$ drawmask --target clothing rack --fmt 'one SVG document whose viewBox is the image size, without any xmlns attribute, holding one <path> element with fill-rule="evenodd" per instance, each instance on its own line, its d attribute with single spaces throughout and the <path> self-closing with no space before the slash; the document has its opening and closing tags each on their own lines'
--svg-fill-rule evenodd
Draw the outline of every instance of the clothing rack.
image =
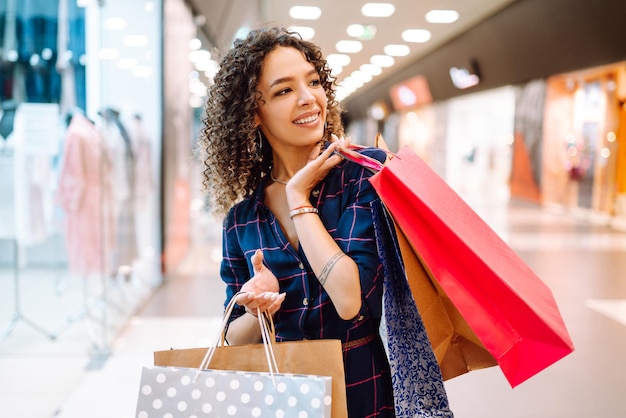
<svg viewBox="0 0 626 418">
<path fill-rule="evenodd" d="M 13 274 L 14 280 L 14 312 L 9 323 L 0 334 L 0 343 L 6 339 L 9 335 L 12 332 L 19 322 L 23 322 L 40 333 L 53 340 L 56 338 L 56 334 L 50 332 L 29 318 L 22 312 L 21 305 L 20 285 L 19 262 L 19 255 L 17 239 L 13 238 L 14 256 Z"/>
<path fill-rule="evenodd" d="M 59 335 L 72 327 L 76 323 L 80 321 L 83 325 L 88 337 L 95 348 L 100 348 L 106 345 L 106 327 L 108 323 L 106 302 L 106 298 L 103 294 L 96 297 L 89 296 L 88 281 L 86 277 L 81 279 L 83 298 L 82 296 L 83 306 L 67 318 L 64 324 L 56 331 L 56 335 Z M 98 333 L 93 325 L 88 320 L 96 322 L 102 329 L 102 335 L 98 339 Z M 99 317 L 94 314 L 95 309 L 100 309 L 103 313 L 102 317 Z"/>
<path fill-rule="evenodd" d="M 11 333 L 18 324 L 22 322 L 38 332 L 51 339 L 55 339 L 55 335 L 25 315 L 22 310 L 21 301 L 21 287 L 20 264 L 20 255 L 17 237 L 12 233 L 8 233 L 0 237 L 0 240 L 8 240 L 12 241 L 13 251 L 13 279 L 14 287 L 13 292 L 14 306 L 14 310 L 10 320 L 6 327 L 0 333 L 0 343 L 4 341 Z M 8 164 L 7 167 L 12 167 L 13 150 L 2 146 L 0 149 L 0 165 Z"/>
</svg>

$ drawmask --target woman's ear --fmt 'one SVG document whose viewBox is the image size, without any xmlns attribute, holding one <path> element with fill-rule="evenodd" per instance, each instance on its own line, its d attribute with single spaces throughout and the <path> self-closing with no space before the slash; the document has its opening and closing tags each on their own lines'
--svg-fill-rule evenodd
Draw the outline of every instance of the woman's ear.
<svg viewBox="0 0 626 418">
<path fill-rule="evenodd" d="M 255 112 L 254 117 L 255 128 L 259 129 L 261 125 L 261 121 L 259 116 L 257 112 Z"/>
</svg>

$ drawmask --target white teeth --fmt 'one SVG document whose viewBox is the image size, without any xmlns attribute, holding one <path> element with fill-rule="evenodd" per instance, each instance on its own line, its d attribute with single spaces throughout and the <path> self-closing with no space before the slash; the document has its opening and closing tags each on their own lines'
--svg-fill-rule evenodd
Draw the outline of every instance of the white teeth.
<svg viewBox="0 0 626 418">
<path fill-rule="evenodd" d="M 318 115 L 313 115 L 315 116 L 312 116 L 294 121 L 294 123 L 299 124 L 303 124 L 310 123 L 314 121 L 318 118 Z"/>
</svg>

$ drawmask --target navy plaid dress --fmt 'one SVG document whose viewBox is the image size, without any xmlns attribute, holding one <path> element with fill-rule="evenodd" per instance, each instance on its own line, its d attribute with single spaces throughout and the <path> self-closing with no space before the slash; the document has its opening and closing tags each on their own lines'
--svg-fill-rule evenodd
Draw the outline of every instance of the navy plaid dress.
<svg viewBox="0 0 626 418">
<path fill-rule="evenodd" d="M 290 341 L 306 339 L 340 339 L 343 343 L 348 409 L 350 418 L 383 417 L 394 417 L 393 395 L 388 361 L 379 333 L 382 311 L 383 269 L 378 256 L 370 204 L 379 198 L 367 179 L 372 175 L 357 164 L 342 161 L 311 193 L 311 204 L 318 209 L 320 218 L 340 248 L 356 262 L 359 269 L 362 293 L 362 305 L 359 314 L 353 320 L 344 320 L 339 317 L 328 295 L 319 283 L 301 249 L 294 248 L 288 241 L 274 215 L 263 203 L 265 184 L 261 184 L 254 194 L 232 208 L 224 222 L 223 237 L 223 258 L 220 275 L 226 284 L 226 305 L 252 275 L 251 257 L 257 249 L 262 249 L 266 266 L 278 277 L 281 292 L 286 292 L 286 299 L 275 316 L 276 336 L 278 341 Z M 372 148 L 363 152 L 382 161 L 385 157 L 384 152 Z M 243 315 L 244 309 L 238 306 L 230 319 Z"/>
</svg>

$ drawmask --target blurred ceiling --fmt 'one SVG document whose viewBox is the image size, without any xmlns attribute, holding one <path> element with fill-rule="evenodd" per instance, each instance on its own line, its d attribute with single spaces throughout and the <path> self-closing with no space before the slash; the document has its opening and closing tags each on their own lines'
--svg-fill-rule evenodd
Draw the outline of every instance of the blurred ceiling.
<svg viewBox="0 0 626 418">
<path fill-rule="evenodd" d="M 360 52 L 348 54 L 351 60 L 336 77 L 339 83 L 362 65 L 370 63 L 371 56 L 384 54 L 385 45 L 394 44 L 405 44 L 409 50 L 408 56 L 394 57 L 395 64 L 374 77 L 370 83 L 384 79 L 401 69 L 416 61 L 517 0 L 384 0 L 394 5 L 395 10 L 390 17 L 365 17 L 360 10 L 367 0 L 211 0 L 187 0 L 194 14 L 201 17 L 197 20 L 199 29 L 211 45 L 222 50 L 228 48 L 235 37 L 243 31 L 273 22 L 288 26 L 310 26 L 316 31 L 312 40 L 321 46 L 325 56 L 338 52 L 336 46 L 339 40 L 357 40 L 347 34 L 348 26 L 354 24 L 375 27 L 373 39 L 362 40 L 362 48 Z M 289 13 L 291 7 L 299 5 L 314 6 L 321 8 L 321 17 L 316 20 L 293 19 Z M 429 23 L 425 17 L 428 12 L 435 9 L 453 10 L 459 13 L 459 18 L 451 23 Z M 431 35 L 430 39 L 423 43 L 410 43 L 402 40 L 402 32 L 408 29 L 427 29 Z"/>
</svg>

